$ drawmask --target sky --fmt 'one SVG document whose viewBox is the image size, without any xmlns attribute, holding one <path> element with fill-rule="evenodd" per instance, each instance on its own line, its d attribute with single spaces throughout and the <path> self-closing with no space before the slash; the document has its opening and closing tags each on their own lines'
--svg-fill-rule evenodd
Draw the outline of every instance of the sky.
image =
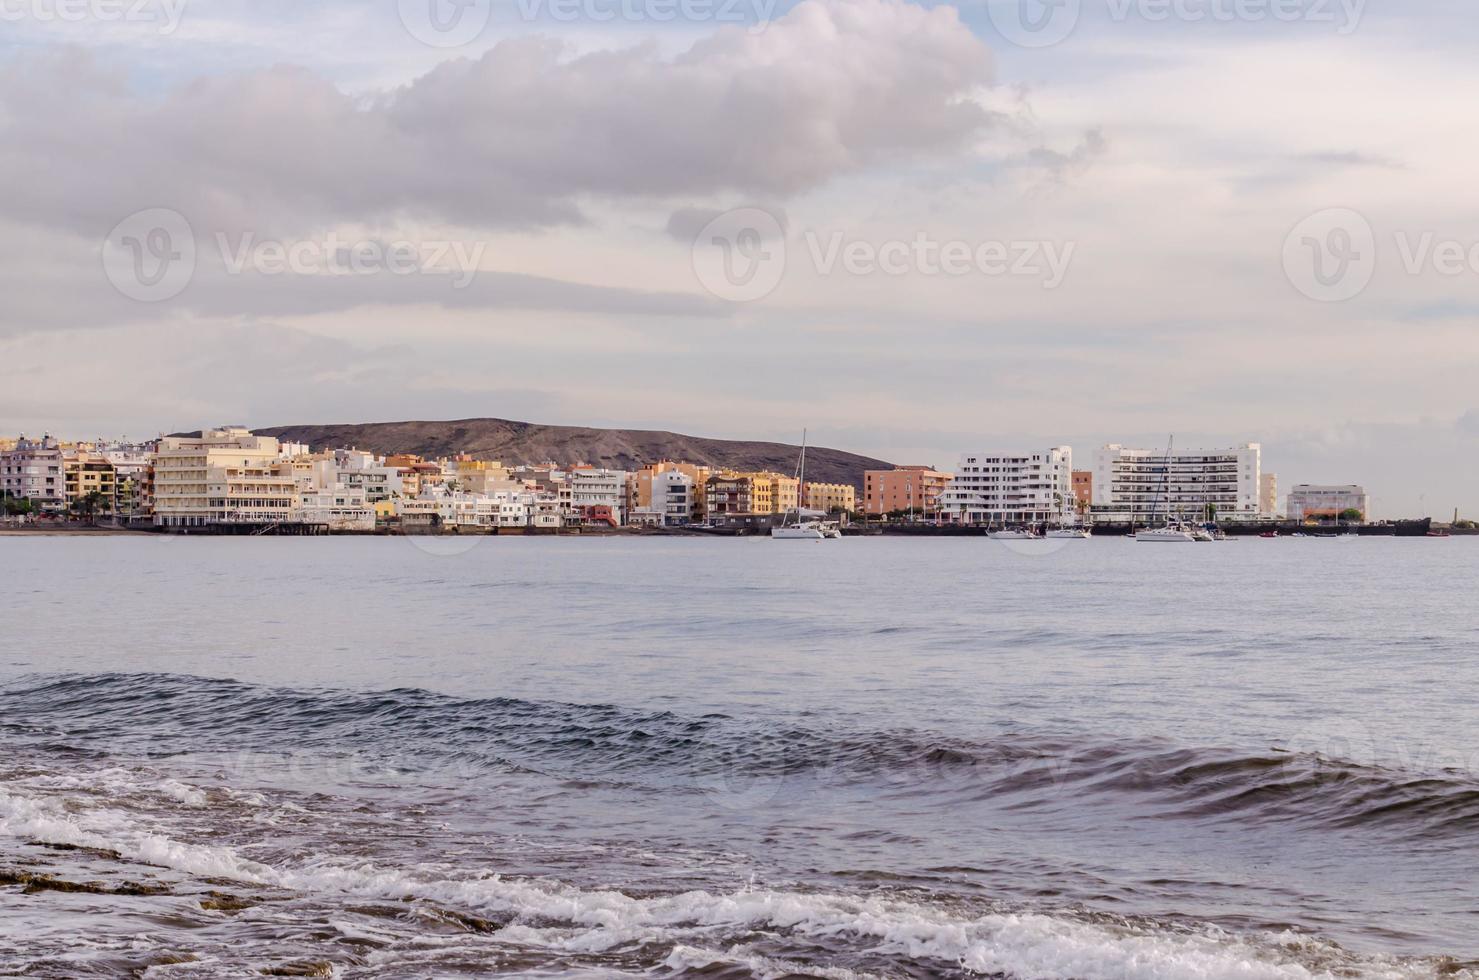
<svg viewBox="0 0 1479 980">
<path fill-rule="evenodd" d="M 861 0 L 0 0 L 0 432 L 137 438 L 204 426 L 502 417 L 548 423 L 666 429 L 710 437 L 811 442 L 948 470 L 963 451 L 1071 445 L 1082 462 L 1101 444 L 1219 446 L 1258 442 L 1281 483 L 1364 483 L 1378 517 L 1479 515 L 1479 191 L 1468 150 L 1479 148 L 1479 27 L 1466 0 L 978 0 L 955 5 Z"/>
</svg>

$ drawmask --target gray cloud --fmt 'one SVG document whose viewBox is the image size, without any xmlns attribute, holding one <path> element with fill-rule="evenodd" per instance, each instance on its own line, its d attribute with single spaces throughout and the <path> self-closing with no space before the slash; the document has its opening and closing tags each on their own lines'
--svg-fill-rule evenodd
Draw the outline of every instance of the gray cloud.
<svg viewBox="0 0 1479 980">
<path fill-rule="evenodd" d="M 580 222 L 582 197 L 654 199 L 734 191 L 782 197 L 882 160 L 959 147 L 990 123 L 990 115 L 967 96 L 990 80 L 990 55 L 948 6 L 930 10 L 888 0 L 808 0 L 759 35 L 726 28 L 672 57 L 650 44 L 578 55 L 546 37 L 502 41 L 479 58 L 447 61 L 404 87 L 360 99 L 306 69 L 289 67 L 203 78 L 160 97 L 132 92 L 123 74 L 74 49 L 21 56 L 0 70 L 0 181 L 29 193 L 6 196 L 0 207 L 12 218 L 100 235 L 124 215 L 145 207 L 173 207 L 204 228 L 284 233 L 313 223 L 411 219 L 514 228 Z"/>
</svg>

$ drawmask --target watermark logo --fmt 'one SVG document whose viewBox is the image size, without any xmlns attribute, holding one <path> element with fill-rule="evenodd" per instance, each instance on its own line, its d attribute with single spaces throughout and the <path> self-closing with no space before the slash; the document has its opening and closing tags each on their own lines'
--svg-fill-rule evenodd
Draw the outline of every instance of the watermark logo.
<svg viewBox="0 0 1479 980">
<path fill-rule="evenodd" d="M 189 0 L 0 0 L 0 23 L 78 24 L 88 22 L 145 25 L 155 28 L 164 36 L 172 35 L 179 27 Z"/>
<path fill-rule="evenodd" d="M 1286 237 L 1283 249 L 1283 268 L 1290 283 L 1307 298 L 1326 303 L 1343 302 L 1362 294 L 1375 274 L 1377 253 L 1376 237 L 1370 222 L 1358 212 L 1344 208 L 1329 208 L 1312 214 L 1297 224 Z"/>
<path fill-rule="evenodd" d="M 109 233 L 102 246 L 102 262 L 106 276 L 116 289 L 127 298 L 142 302 L 160 302 L 177 297 L 189 284 L 196 269 L 197 251 L 195 236 L 187 219 L 177 211 L 165 208 L 151 208 L 134 213 L 118 223 Z"/>
<path fill-rule="evenodd" d="M 300 275 L 365 276 L 384 274 L 399 276 L 417 275 L 452 276 L 452 289 L 464 289 L 474 280 L 487 244 L 444 241 L 413 242 L 409 241 L 346 240 L 333 233 L 320 240 L 302 239 L 291 241 L 257 240 L 253 233 L 247 232 L 234 239 L 223 233 L 216 233 L 215 240 L 228 275 L 240 275 L 249 271 L 264 276 Z"/>
<path fill-rule="evenodd" d="M 692 245 L 692 264 L 696 276 L 705 289 L 718 298 L 734 302 L 750 302 L 768 296 L 780 283 L 786 268 L 786 242 L 781 223 L 773 214 L 760 208 L 746 207 L 730 210 L 713 219 L 699 232 Z"/>
<path fill-rule="evenodd" d="M 1060 243 L 1042 240 L 990 240 L 975 242 L 960 240 L 939 240 L 922 231 L 910 239 L 869 240 L 849 237 L 838 231 L 823 234 L 810 229 L 803 234 L 812 268 L 821 276 L 830 276 L 839 270 L 851 276 L 891 276 L 958 277 L 976 275 L 991 278 L 1013 277 L 1039 280 L 1044 289 L 1057 289 L 1067 275 L 1076 246 L 1073 242 Z"/>
<path fill-rule="evenodd" d="M 441 48 L 461 47 L 474 42 L 482 35 L 490 23 L 492 12 L 492 0 L 398 0 L 398 11 L 403 26 L 413 38 L 429 46 Z"/>
<path fill-rule="evenodd" d="M 779 221 L 763 208 L 738 208 L 712 219 L 692 244 L 693 269 L 701 285 L 715 297 L 735 302 L 749 302 L 766 297 L 780 285 L 790 262 L 805 266 L 820 278 L 842 275 L 858 277 L 886 276 L 1020 278 L 1037 281 L 1044 289 L 1057 289 L 1066 278 L 1074 256 L 1076 243 L 1041 240 L 942 240 L 922 231 L 907 239 L 869 239 L 834 230 L 807 229 L 800 234 L 801 249 L 788 249 L 786 234 Z"/>
<path fill-rule="evenodd" d="M 772 20 L 780 0 L 519 0 L 518 5 L 521 19 L 531 22 L 547 20 L 562 23 L 588 22 L 665 23 L 678 22 L 747 25 L 753 34 L 762 31 Z"/>
<path fill-rule="evenodd" d="M 1051 557 L 1076 544 L 1082 546 L 1086 538 L 1083 532 L 1077 532 L 1070 529 L 1056 530 L 1038 529 L 1032 537 L 1014 537 L 1012 532 L 991 534 L 992 542 L 1013 554 L 1024 557 L 1039 558 Z"/>
<path fill-rule="evenodd" d="M 439 558 L 458 557 L 466 554 L 478 547 L 493 534 L 485 529 L 452 530 L 436 529 L 406 530 L 400 536 L 415 549 L 430 557 Z"/>
<path fill-rule="evenodd" d="M 1023 48 L 1041 48 L 1053 46 L 1067 39 L 1077 26 L 1081 12 L 1081 0 L 988 0 L 987 9 L 988 18 L 1005 40 Z"/>
<path fill-rule="evenodd" d="M 102 246 L 102 261 L 106 277 L 123 296 L 142 302 L 162 302 L 178 296 L 193 280 L 199 264 L 213 244 L 222 269 L 227 276 L 255 275 L 268 278 L 289 275 L 308 277 L 369 276 L 403 277 L 413 275 L 446 277 L 452 289 L 466 289 L 477 276 L 487 243 L 474 242 L 349 239 L 332 232 L 318 239 L 275 240 L 259 239 L 250 231 L 234 236 L 220 231 L 199 244 L 186 217 L 171 209 L 157 208 L 137 212 L 120 222 L 109 234 Z"/>
<path fill-rule="evenodd" d="M 1104 0 L 1103 18 L 1116 25 L 1136 21 L 1150 24 L 1175 23 L 1194 24 L 1307 24 L 1333 28 L 1339 36 L 1349 36 L 1359 27 L 1368 0 Z M 1023 48 L 1046 48 L 1062 42 L 1074 34 L 1084 11 L 1082 0 L 987 0 L 988 17 L 1000 35 L 1009 42 Z"/>
</svg>

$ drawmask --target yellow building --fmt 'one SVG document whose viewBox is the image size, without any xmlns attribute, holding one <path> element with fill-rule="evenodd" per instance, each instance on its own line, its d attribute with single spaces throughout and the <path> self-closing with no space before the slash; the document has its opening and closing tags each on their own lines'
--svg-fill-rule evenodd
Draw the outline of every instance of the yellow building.
<svg viewBox="0 0 1479 980">
<path fill-rule="evenodd" d="M 804 489 L 804 505 L 805 509 L 826 513 L 839 512 L 850 513 L 856 510 L 856 490 L 852 485 L 816 483 L 808 482 Z"/>
<path fill-rule="evenodd" d="M 799 503 L 799 482 L 796 478 L 773 472 L 763 471 L 742 473 L 728 472 L 709 478 L 705 495 L 708 515 L 766 515 L 783 514 L 796 510 Z"/>
<path fill-rule="evenodd" d="M 466 492 L 487 494 L 508 487 L 512 482 L 510 470 L 499 461 L 477 460 L 456 460 L 454 469 L 448 467 L 445 478 L 449 481 L 455 480 L 459 489 Z"/>
<path fill-rule="evenodd" d="M 291 461 L 261 464 L 231 465 L 211 469 L 208 484 L 208 500 L 215 523 L 272 523 L 290 521 L 300 504 L 300 496 Z"/>
<path fill-rule="evenodd" d="M 772 472 L 767 472 L 760 475 L 769 480 L 772 487 L 772 509 L 769 513 L 784 514 L 798 510 L 800 506 L 800 481 L 794 477 Z"/>
<path fill-rule="evenodd" d="M 115 511 L 117 488 L 116 470 L 112 463 L 104 457 L 83 451 L 63 455 L 63 470 L 66 508 L 73 510 L 88 510 L 95 515 L 112 515 Z"/>
<path fill-rule="evenodd" d="M 154 457 L 154 523 L 158 526 L 201 526 L 210 524 L 283 519 L 277 515 L 296 506 L 297 494 L 292 463 L 278 465 L 279 443 L 275 438 L 256 436 L 245 428 L 207 430 L 197 437 L 166 437 L 160 441 Z"/>
</svg>

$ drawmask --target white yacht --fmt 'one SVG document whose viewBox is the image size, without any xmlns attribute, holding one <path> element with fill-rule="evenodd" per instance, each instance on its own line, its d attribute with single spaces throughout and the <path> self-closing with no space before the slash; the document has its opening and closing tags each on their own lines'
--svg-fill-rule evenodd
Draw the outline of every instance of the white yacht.
<svg viewBox="0 0 1479 980">
<path fill-rule="evenodd" d="M 1029 527 L 1019 527 L 1017 528 L 1005 528 L 988 531 L 988 537 L 995 540 L 1035 540 L 1041 537 L 1036 531 Z"/>
<path fill-rule="evenodd" d="M 1046 534 L 1047 539 L 1087 539 L 1091 537 L 1091 532 L 1089 528 L 1077 525 L 1049 529 Z"/>
<path fill-rule="evenodd" d="M 1170 501 L 1169 484 L 1174 436 L 1168 440 L 1168 446 L 1161 488 L 1154 500 L 1150 519 L 1154 521 L 1161 497 L 1166 496 L 1168 512 L 1164 526 L 1135 531 L 1133 535 L 1136 541 L 1151 543 L 1194 543 L 1200 540 L 1211 541 L 1212 537 L 1204 532 L 1205 537 L 1199 538 L 1196 530 L 1172 520 L 1170 513 Z"/>
<path fill-rule="evenodd" d="M 798 489 L 798 499 L 793 521 L 791 515 L 787 515 L 782 525 L 771 529 L 771 538 L 778 540 L 816 540 L 839 539 L 843 536 L 837 523 L 814 519 L 806 519 L 802 517 L 801 496 L 804 492 L 805 480 L 806 431 L 804 431 L 797 471 Z"/>
<path fill-rule="evenodd" d="M 840 530 L 834 523 L 817 520 L 807 520 L 788 524 L 770 529 L 773 539 L 822 540 L 842 537 Z"/>
<path fill-rule="evenodd" d="M 1136 532 L 1134 536 L 1136 541 L 1147 542 L 1193 543 L 1198 540 L 1194 533 L 1176 525 L 1169 524 L 1164 527 L 1140 530 Z M 1205 540 L 1211 540 L 1210 536 Z"/>
</svg>

